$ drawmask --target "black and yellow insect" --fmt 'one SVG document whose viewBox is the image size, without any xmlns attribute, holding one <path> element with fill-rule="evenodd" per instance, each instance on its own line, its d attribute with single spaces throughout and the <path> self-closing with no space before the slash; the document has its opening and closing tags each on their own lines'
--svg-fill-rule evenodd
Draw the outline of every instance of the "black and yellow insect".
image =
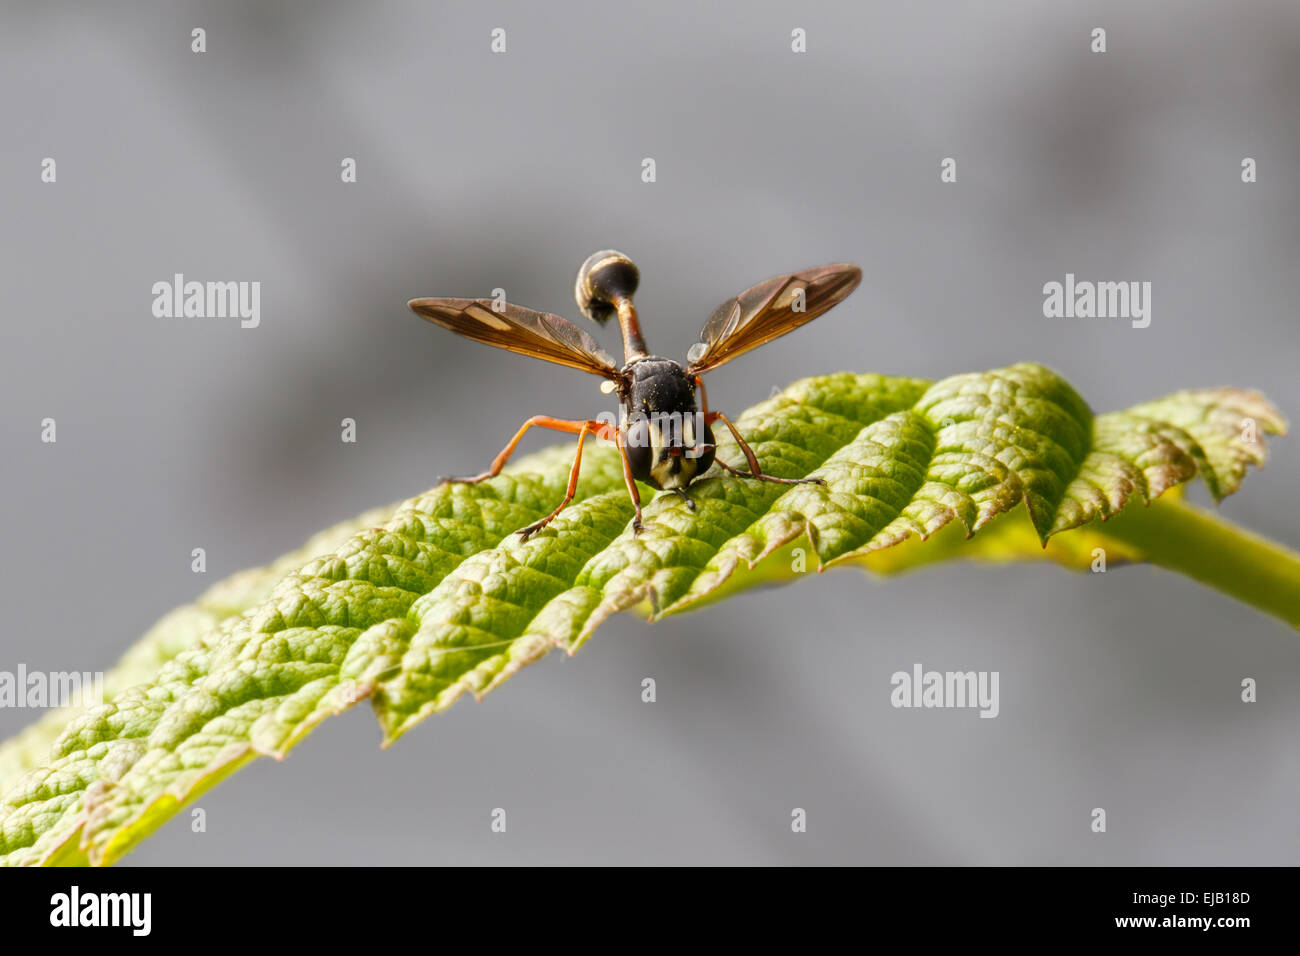
<svg viewBox="0 0 1300 956">
<path fill-rule="evenodd" d="M 849 264 L 830 265 L 774 277 L 719 305 L 704 326 L 700 342 L 689 351 L 686 365 L 648 354 L 632 299 L 640 278 L 637 268 L 624 254 L 610 250 L 592 254 L 579 269 L 574 295 L 582 312 L 601 326 L 617 315 L 622 333 L 625 362 L 621 367 L 587 334 L 564 318 L 487 299 L 419 298 L 407 303 L 413 311 L 434 323 L 473 340 L 603 376 L 610 384 L 602 389 L 619 393 L 620 417 L 617 426 L 600 420 L 570 420 L 537 415 L 527 420 L 483 474 L 444 481 L 476 483 L 498 475 L 529 428 L 538 426 L 579 435 L 565 497 L 552 513 L 518 532 L 525 539 L 551 522 L 575 496 L 584 441 L 589 433 L 615 442 L 620 451 L 626 483 L 635 509 L 634 532 L 642 530 L 641 504 L 636 481 L 679 494 L 694 508 L 685 490 L 714 464 L 741 477 L 790 484 L 820 479 L 781 479 L 764 474 L 752 450 L 725 414 L 709 410 L 701 375 L 806 323 L 845 299 L 861 281 L 861 269 Z M 731 431 L 748 464 L 748 473 L 715 458 L 713 424 L 720 421 Z"/>
</svg>

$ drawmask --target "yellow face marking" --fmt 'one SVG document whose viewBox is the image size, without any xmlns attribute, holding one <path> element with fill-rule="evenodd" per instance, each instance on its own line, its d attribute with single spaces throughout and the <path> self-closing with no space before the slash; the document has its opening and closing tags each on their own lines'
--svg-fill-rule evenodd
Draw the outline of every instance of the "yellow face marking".
<svg viewBox="0 0 1300 956">
<path fill-rule="evenodd" d="M 659 426 L 652 417 L 647 423 L 647 433 L 652 455 L 650 471 L 650 475 L 662 489 L 686 488 L 694 478 L 698 465 L 697 459 L 686 457 L 683 449 L 679 447 L 677 456 L 670 453 L 668 443 Z M 686 417 L 683 423 L 683 431 L 689 429 L 693 432 L 692 418 Z"/>
<path fill-rule="evenodd" d="M 670 456 L 652 466 L 651 475 L 662 489 L 686 488 L 694 478 L 697 465 L 695 460 L 682 457 L 674 457 Z M 675 462 L 681 464 L 679 469 L 674 475 L 672 468 Z"/>
</svg>

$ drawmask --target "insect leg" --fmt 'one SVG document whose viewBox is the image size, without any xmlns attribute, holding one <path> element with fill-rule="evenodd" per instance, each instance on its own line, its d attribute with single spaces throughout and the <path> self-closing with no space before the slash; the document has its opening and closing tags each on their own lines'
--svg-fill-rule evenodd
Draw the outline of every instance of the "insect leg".
<svg viewBox="0 0 1300 956">
<path fill-rule="evenodd" d="M 493 462 L 489 470 L 476 476 L 461 478 L 444 478 L 441 483 L 477 483 L 498 475 L 529 428 L 536 426 L 579 435 L 578 447 L 565 496 L 559 507 L 544 519 L 518 532 L 525 540 L 553 520 L 574 497 L 579 476 L 583 442 L 588 433 L 609 439 L 612 431 L 622 459 L 624 476 L 635 511 L 634 531 L 639 533 L 642 528 L 641 503 L 626 451 L 623 432 L 612 429 L 607 423 L 595 420 L 583 421 L 559 419 L 549 416 L 534 416 L 527 420 Z"/>
<path fill-rule="evenodd" d="M 700 398 L 700 410 L 706 424 L 710 424 L 715 419 L 710 419 L 710 413 L 708 407 L 707 394 L 702 376 L 697 375 L 693 377 L 693 382 L 698 390 Z M 700 456 L 712 447 L 707 445 L 704 441 L 704 434 L 696 435 L 696 447 L 692 450 L 696 456 Z"/>
<path fill-rule="evenodd" d="M 569 478 L 565 496 L 557 508 L 547 516 L 532 525 L 517 531 L 523 541 L 527 541 L 530 536 L 554 520 L 569 503 L 575 495 L 580 471 L 584 440 L 588 434 L 601 427 L 602 423 L 595 421 L 588 421 L 581 424 L 578 434 L 577 449 Z"/>
<path fill-rule="evenodd" d="M 568 433 L 578 433 L 587 425 L 600 425 L 596 423 L 559 419 L 548 416 L 533 416 L 526 421 L 510 441 L 496 457 L 489 470 L 474 476 L 441 478 L 439 484 L 454 483 L 478 483 L 498 475 L 501 471 L 530 427 L 537 426 Z"/>
<path fill-rule="evenodd" d="M 819 478 L 785 479 L 764 474 L 752 449 L 739 433 L 734 424 L 723 413 L 715 411 L 705 415 L 705 423 L 710 425 L 716 421 L 723 421 L 737 442 L 745 457 L 750 469 L 748 473 L 740 471 L 717 458 L 715 462 L 729 472 L 738 476 L 776 483 L 787 484 L 813 483 L 824 485 L 825 481 Z"/>
<path fill-rule="evenodd" d="M 633 526 L 634 535 L 638 535 L 643 530 L 641 504 L 640 497 L 632 471 L 626 448 L 626 439 L 625 428 L 619 428 L 616 434 L 616 441 L 622 460 L 624 477 L 635 511 Z"/>
</svg>

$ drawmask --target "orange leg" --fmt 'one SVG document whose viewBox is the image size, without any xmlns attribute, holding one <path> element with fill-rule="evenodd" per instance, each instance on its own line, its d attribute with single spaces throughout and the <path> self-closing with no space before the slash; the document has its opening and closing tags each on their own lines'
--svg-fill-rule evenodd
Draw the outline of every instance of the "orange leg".
<svg viewBox="0 0 1300 956">
<path fill-rule="evenodd" d="M 699 392 L 700 400 L 700 409 L 703 414 L 705 423 L 710 425 L 715 418 L 711 419 L 708 407 L 707 393 L 702 377 L 697 375 L 692 379 Z M 696 458 L 709 450 L 713 450 L 717 446 L 711 446 L 704 442 L 704 435 L 696 435 L 696 445 L 692 450 Z M 719 465 L 724 464 L 719 461 Z"/>
<path fill-rule="evenodd" d="M 574 461 L 571 469 L 565 496 L 559 505 L 547 516 L 532 525 L 517 531 L 523 541 L 527 541 L 530 536 L 551 522 L 569 503 L 575 495 L 579 476 L 584 441 L 587 434 L 594 430 L 592 426 L 600 427 L 601 423 L 592 421 L 582 422 L 578 435 L 577 447 Z"/>
<path fill-rule="evenodd" d="M 616 440 L 622 461 L 625 482 L 635 509 L 635 515 L 633 523 L 634 535 L 639 535 L 643 529 L 642 520 L 641 500 L 631 468 L 626 449 L 626 435 L 624 429 L 619 429 L 616 434 Z"/>
<path fill-rule="evenodd" d="M 624 474 L 635 510 L 634 532 L 641 531 L 641 511 L 639 494 L 632 476 L 621 432 L 617 432 L 606 423 L 594 420 L 582 421 L 560 419 L 548 416 L 534 416 L 526 421 L 511 440 L 495 458 L 489 470 L 476 476 L 459 478 L 444 478 L 440 483 L 478 483 L 498 475 L 501 471 L 530 427 L 536 426 L 578 435 L 577 448 L 564 499 L 552 513 L 536 523 L 518 531 L 524 540 L 548 524 L 565 508 L 575 495 L 580 471 L 583 443 L 589 433 L 608 439 L 613 431 L 622 458 Z"/>
<path fill-rule="evenodd" d="M 439 483 L 478 483 L 498 475 L 514 452 L 517 446 L 530 427 L 537 426 L 573 434 L 581 433 L 586 426 L 593 426 L 587 430 L 595 431 L 604 425 L 600 423 L 560 419 L 549 416 L 533 416 L 526 421 L 510 441 L 496 457 L 489 470 L 471 477 L 450 477 L 441 479 Z"/>
<path fill-rule="evenodd" d="M 715 411 L 705 414 L 705 423 L 710 425 L 719 420 L 725 424 L 735 439 L 743 453 L 750 469 L 748 473 L 739 470 L 716 458 L 716 463 L 729 472 L 738 476 L 776 483 L 787 484 L 812 483 L 824 485 L 825 481 L 819 478 L 785 479 L 764 474 L 752 449 L 739 433 L 733 423 L 723 413 Z"/>
</svg>

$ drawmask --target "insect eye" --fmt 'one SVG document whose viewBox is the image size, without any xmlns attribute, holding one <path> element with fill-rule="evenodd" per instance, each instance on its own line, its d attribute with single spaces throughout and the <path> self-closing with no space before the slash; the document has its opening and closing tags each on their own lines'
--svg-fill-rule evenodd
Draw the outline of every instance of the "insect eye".
<svg viewBox="0 0 1300 956">
<path fill-rule="evenodd" d="M 639 480 L 646 481 L 650 479 L 653 451 L 650 445 L 649 426 L 647 420 L 638 416 L 632 420 L 628 426 L 625 440 L 628 462 L 634 476 Z"/>
<path fill-rule="evenodd" d="M 630 448 L 648 448 L 650 444 L 649 423 L 644 417 L 637 416 L 629 425 L 627 431 L 627 443 Z"/>
<path fill-rule="evenodd" d="M 697 459 L 697 474 L 701 475 L 708 471 L 714 461 L 716 452 L 716 439 L 710 426 L 704 425 L 704 445 L 706 449 L 702 455 Z"/>
</svg>

